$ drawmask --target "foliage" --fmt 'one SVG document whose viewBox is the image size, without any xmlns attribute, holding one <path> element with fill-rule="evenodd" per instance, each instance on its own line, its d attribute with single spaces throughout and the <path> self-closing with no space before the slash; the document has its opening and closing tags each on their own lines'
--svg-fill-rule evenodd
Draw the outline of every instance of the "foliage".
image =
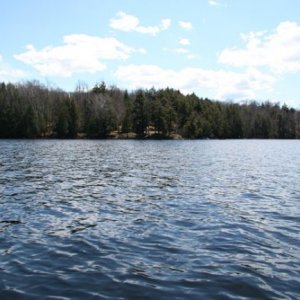
<svg viewBox="0 0 300 300">
<path fill-rule="evenodd" d="M 239 104 L 214 101 L 197 97 L 195 94 L 183 95 L 180 91 L 168 88 L 159 90 L 139 90 L 128 93 L 113 86 L 109 87 L 103 82 L 94 86 L 91 90 L 79 87 L 72 93 L 67 93 L 61 90 L 48 88 L 35 81 L 18 84 L 10 84 L 0 83 L 0 138 L 38 138 L 43 137 L 74 138 L 78 137 L 105 138 L 111 136 L 113 132 L 124 133 L 134 133 L 141 138 L 155 136 L 168 138 L 173 134 L 180 135 L 184 138 L 234 138 L 271 138 L 292 139 L 300 137 L 300 112 L 285 105 L 281 106 L 277 103 L 273 104 L 267 101 L 263 103 L 254 102 Z"/>
</svg>

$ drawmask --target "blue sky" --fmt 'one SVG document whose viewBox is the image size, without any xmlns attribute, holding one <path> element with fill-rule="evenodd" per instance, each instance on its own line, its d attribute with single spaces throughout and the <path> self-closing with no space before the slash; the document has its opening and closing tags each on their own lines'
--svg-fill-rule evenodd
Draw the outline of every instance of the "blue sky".
<svg viewBox="0 0 300 300">
<path fill-rule="evenodd" d="M 195 92 L 198 96 L 221 100 L 239 101 L 252 99 L 278 101 L 300 109 L 300 91 L 298 87 L 300 80 L 300 1 L 296 0 L 143 0 L 5 0 L 0 0 L 1 7 L 0 30 L 1 39 L 0 50 L 0 81 L 15 82 L 30 80 L 37 80 L 46 85 L 62 88 L 69 91 L 74 90 L 78 84 L 91 88 L 96 83 L 104 80 L 107 84 L 129 89 L 174 87 L 185 93 Z"/>
</svg>

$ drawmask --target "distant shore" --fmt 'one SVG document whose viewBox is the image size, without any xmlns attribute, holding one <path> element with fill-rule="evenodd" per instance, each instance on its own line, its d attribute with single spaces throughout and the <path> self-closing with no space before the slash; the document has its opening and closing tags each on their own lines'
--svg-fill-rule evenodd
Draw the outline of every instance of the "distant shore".
<svg viewBox="0 0 300 300">
<path fill-rule="evenodd" d="M 27 140 L 25 139 L 47 140 L 55 139 L 66 140 L 182 140 L 186 139 L 179 134 L 173 133 L 165 135 L 158 133 L 148 133 L 144 135 L 138 135 L 133 132 L 126 133 L 112 132 L 105 136 L 93 135 L 89 135 L 85 133 L 79 133 L 75 136 L 67 136 L 61 137 L 54 133 L 46 134 L 42 136 L 36 137 L 0 137 L 0 139 L 22 139 Z"/>
<path fill-rule="evenodd" d="M 99 139 L 167 139 L 171 140 L 186 139 L 291 139 L 300 138 L 300 112 L 283 104 L 266 102 L 259 103 L 254 101 L 243 103 L 222 102 L 199 97 L 193 93 L 185 96 L 178 90 L 168 88 L 164 89 L 137 90 L 129 92 L 113 86 L 107 86 L 104 82 L 97 84 L 89 90 L 76 89 L 72 94 L 58 89 L 50 89 L 35 82 L 29 82 L 21 84 L 12 84 L 0 83 L 0 138 L 20 138 Z"/>
<path fill-rule="evenodd" d="M 137 135 L 136 133 L 132 132 L 126 133 L 122 133 L 115 131 L 113 131 L 108 135 L 104 137 L 95 136 L 97 135 L 92 136 L 85 134 L 81 134 L 79 133 L 76 138 L 79 139 L 118 139 L 116 140 L 123 139 L 133 139 L 131 140 L 138 139 L 143 139 L 148 140 L 146 139 L 155 140 L 180 140 L 184 139 L 181 135 L 176 133 L 164 134 L 153 132 L 149 132 L 143 135 Z"/>
</svg>

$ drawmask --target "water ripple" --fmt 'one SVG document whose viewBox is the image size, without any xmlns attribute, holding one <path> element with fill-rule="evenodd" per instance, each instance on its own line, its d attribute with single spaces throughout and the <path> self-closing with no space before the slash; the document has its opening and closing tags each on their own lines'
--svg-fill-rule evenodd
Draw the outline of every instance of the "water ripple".
<svg viewBox="0 0 300 300">
<path fill-rule="evenodd" d="M 2 141 L 0 145 L 0 299 L 7 299 L 133 299 L 297 299 L 300 293 L 300 204 L 299 200 L 300 156 L 299 141 L 54 141 Z"/>
</svg>

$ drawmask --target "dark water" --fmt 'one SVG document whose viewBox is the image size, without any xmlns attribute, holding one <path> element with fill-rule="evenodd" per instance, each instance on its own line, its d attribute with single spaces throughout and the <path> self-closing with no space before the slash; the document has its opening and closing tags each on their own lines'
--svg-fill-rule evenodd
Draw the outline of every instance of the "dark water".
<svg viewBox="0 0 300 300">
<path fill-rule="evenodd" d="M 2 141 L 0 143 L 0 299 L 210 299 L 300 299 L 300 141 L 76 141 Z"/>
</svg>

